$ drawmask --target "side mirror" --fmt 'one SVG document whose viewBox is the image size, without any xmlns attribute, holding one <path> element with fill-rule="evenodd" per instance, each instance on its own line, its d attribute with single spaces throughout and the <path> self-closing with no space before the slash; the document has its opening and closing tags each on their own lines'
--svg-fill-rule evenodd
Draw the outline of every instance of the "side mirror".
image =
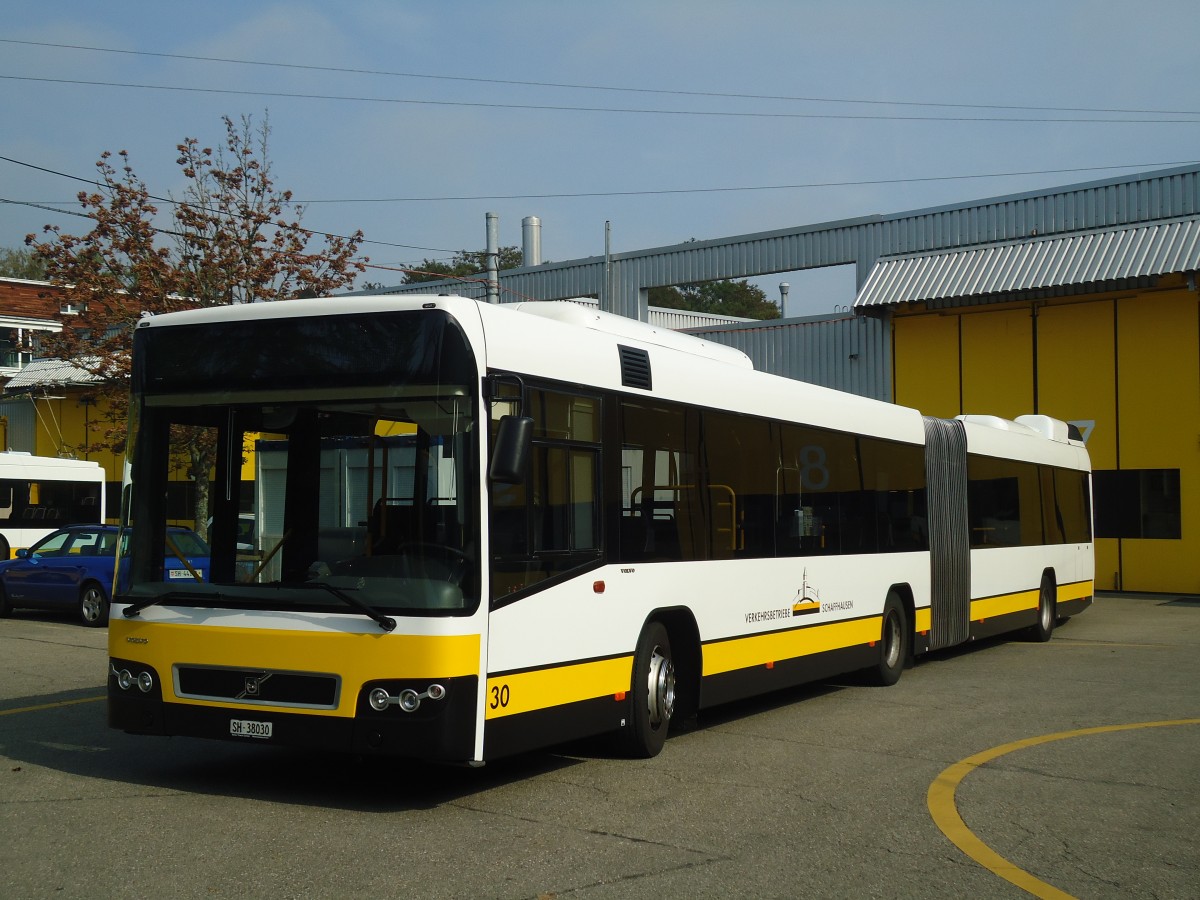
<svg viewBox="0 0 1200 900">
<path fill-rule="evenodd" d="M 508 415 L 500 418 L 489 467 L 489 477 L 491 481 L 507 484 L 519 484 L 524 481 L 530 455 L 533 430 L 533 419 L 529 417 Z"/>
</svg>

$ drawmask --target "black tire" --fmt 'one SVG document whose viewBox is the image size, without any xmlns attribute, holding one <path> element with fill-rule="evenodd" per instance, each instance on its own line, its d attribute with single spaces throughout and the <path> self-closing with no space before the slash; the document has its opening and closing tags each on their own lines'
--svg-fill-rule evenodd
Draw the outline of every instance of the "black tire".
<svg viewBox="0 0 1200 900">
<path fill-rule="evenodd" d="M 8 618 L 12 613 L 14 608 L 8 599 L 7 594 L 2 584 L 0 584 L 0 618 Z"/>
<path fill-rule="evenodd" d="M 639 758 L 652 758 L 660 752 L 665 742 L 676 704 L 675 673 L 669 637 L 666 628 L 659 622 L 650 622 L 640 636 L 635 654 L 630 693 L 630 713 L 626 721 L 624 736 L 625 748 L 630 755 Z"/>
<path fill-rule="evenodd" d="M 881 636 L 878 644 L 879 660 L 875 665 L 866 670 L 866 676 L 870 683 L 879 686 L 889 686 L 895 684 L 900 678 L 910 654 L 911 632 L 904 604 L 896 593 L 890 591 L 886 599 L 881 620 Z"/>
<path fill-rule="evenodd" d="M 107 624 L 109 611 L 109 601 L 100 585 L 94 582 L 88 582 L 81 589 L 79 601 L 79 613 L 82 623 L 89 627 L 101 627 Z"/>
<path fill-rule="evenodd" d="M 1054 583 L 1049 576 L 1044 576 L 1039 590 L 1039 602 L 1036 623 L 1027 630 L 1026 635 L 1027 639 L 1033 642 L 1048 642 L 1051 638 L 1057 621 L 1056 602 L 1056 591 Z"/>
</svg>

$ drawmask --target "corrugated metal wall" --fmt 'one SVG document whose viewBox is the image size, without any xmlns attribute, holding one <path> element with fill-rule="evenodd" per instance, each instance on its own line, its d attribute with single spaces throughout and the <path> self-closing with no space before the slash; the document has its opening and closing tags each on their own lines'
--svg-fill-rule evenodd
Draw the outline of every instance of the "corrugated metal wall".
<svg viewBox="0 0 1200 900">
<path fill-rule="evenodd" d="M 0 449 L 36 453 L 36 411 L 32 402 L 27 397 L 17 400 L 0 401 L 0 415 L 6 419 L 6 445 Z"/>
<path fill-rule="evenodd" d="M 552 300 L 591 295 L 602 297 L 602 307 L 619 314 L 647 321 L 647 288 L 755 276 L 834 265 L 854 264 L 860 289 L 880 256 L 943 250 L 1189 216 L 1200 212 L 1200 166 L 1186 166 L 945 206 L 613 254 L 608 267 L 601 256 L 500 272 L 501 300 Z M 693 332 L 743 350 L 754 360 L 756 368 L 881 399 L 891 399 L 891 347 L 883 327 L 834 318 L 826 324 L 800 321 Z M 483 283 L 443 281 L 388 289 L 391 293 L 458 293 L 478 299 L 486 297 Z"/>
<path fill-rule="evenodd" d="M 887 320 L 836 314 L 802 319 L 775 320 L 710 328 L 688 329 L 688 333 L 741 350 L 752 360 L 756 369 L 880 400 L 891 401 L 891 353 L 890 330 Z"/>
<path fill-rule="evenodd" d="M 733 278 L 743 278 L 831 265 L 855 264 L 860 288 L 879 256 L 948 249 L 1030 237 L 1187 216 L 1200 211 L 1200 167 L 1188 166 L 945 206 L 612 254 L 608 307 L 616 313 L 646 320 L 646 288 Z M 578 296 L 605 296 L 605 258 L 589 258 L 502 271 L 499 277 L 503 299 L 565 299 Z M 482 283 L 445 281 L 386 289 L 393 293 L 450 292 L 483 299 L 486 290 Z"/>
</svg>

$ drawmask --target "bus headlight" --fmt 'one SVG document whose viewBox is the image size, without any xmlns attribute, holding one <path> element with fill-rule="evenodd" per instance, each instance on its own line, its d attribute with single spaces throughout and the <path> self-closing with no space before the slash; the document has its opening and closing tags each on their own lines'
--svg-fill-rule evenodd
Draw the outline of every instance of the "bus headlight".
<svg viewBox="0 0 1200 900">
<path fill-rule="evenodd" d="M 117 683 L 121 690 L 128 690 L 134 685 L 134 678 L 128 669 L 122 669 L 115 673 L 116 677 Z"/>
<path fill-rule="evenodd" d="M 442 684 L 435 683 L 428 686 L 424 691 L 419 693 L 411 688 L 403 688 L 395 698 L 385 688 L 377 687 L 370 691 L 367 697 L 370 707 L 377 712 L 382 712 L 394 705 L 399 706 L 401 710 L 407 713 L 417 712 L 424 700 L 429 699 L 435 701 L 443 700 L 447 693 L 446 689 Z"/>
<path fill-rule="evenodd" d="M 148 693 L 154 688 L 154 679 L 150 672 L 146 671 L 142 671 L 137 677 L 136 682 L 140 691 L 144 693 Z"/>
</svg>

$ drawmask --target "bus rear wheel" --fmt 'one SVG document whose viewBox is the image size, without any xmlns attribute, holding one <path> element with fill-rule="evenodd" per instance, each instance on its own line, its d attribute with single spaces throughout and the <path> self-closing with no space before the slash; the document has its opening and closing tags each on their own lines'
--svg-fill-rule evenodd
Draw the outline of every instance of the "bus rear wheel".
<svg viewBox="0 0 1200 900">
<path fill-rule="evenodd" d="M 888 686 L 895 684 L 900 678 L 909 655 L 911 636 L 904 605 L 896 592 L 888 592 L 881 620 L 881 634 L 878 646 L 879 652 L 878 662 L 866 671 L 868 679 L 873 685 Z"/>
<path fill-rule="evenodd" d="M 651 622 L 643 630 L 635 651 L 630 700 L 630 714 L 625 724 L 624 743 L 630 755 L 641 758 L 652 758 L 662 750 L 676 705 L 675 669 L 668 632 L 661 622 Z"/>
<path fill-rule="evenodd" d="M 1052 580 L 1048 575 L 1043 577 L 1039 591 L 1039 600 L 1036 623 L 1027 630 L 1028 640 L 1035 642 L 1046 642 L 1050 640 L 1057 622 L 1056 599 L 1056 590 Z"/>
<path fill-rule="evenodd" d="M 79 607 L 80 618 L 85 626 L 92 627 L 100 627 L 107 623 L 109 607 L 109 602 L 103 590 L 98 584 L 90 583 L 83 587 L 80 594 Z"/>
</svg>

